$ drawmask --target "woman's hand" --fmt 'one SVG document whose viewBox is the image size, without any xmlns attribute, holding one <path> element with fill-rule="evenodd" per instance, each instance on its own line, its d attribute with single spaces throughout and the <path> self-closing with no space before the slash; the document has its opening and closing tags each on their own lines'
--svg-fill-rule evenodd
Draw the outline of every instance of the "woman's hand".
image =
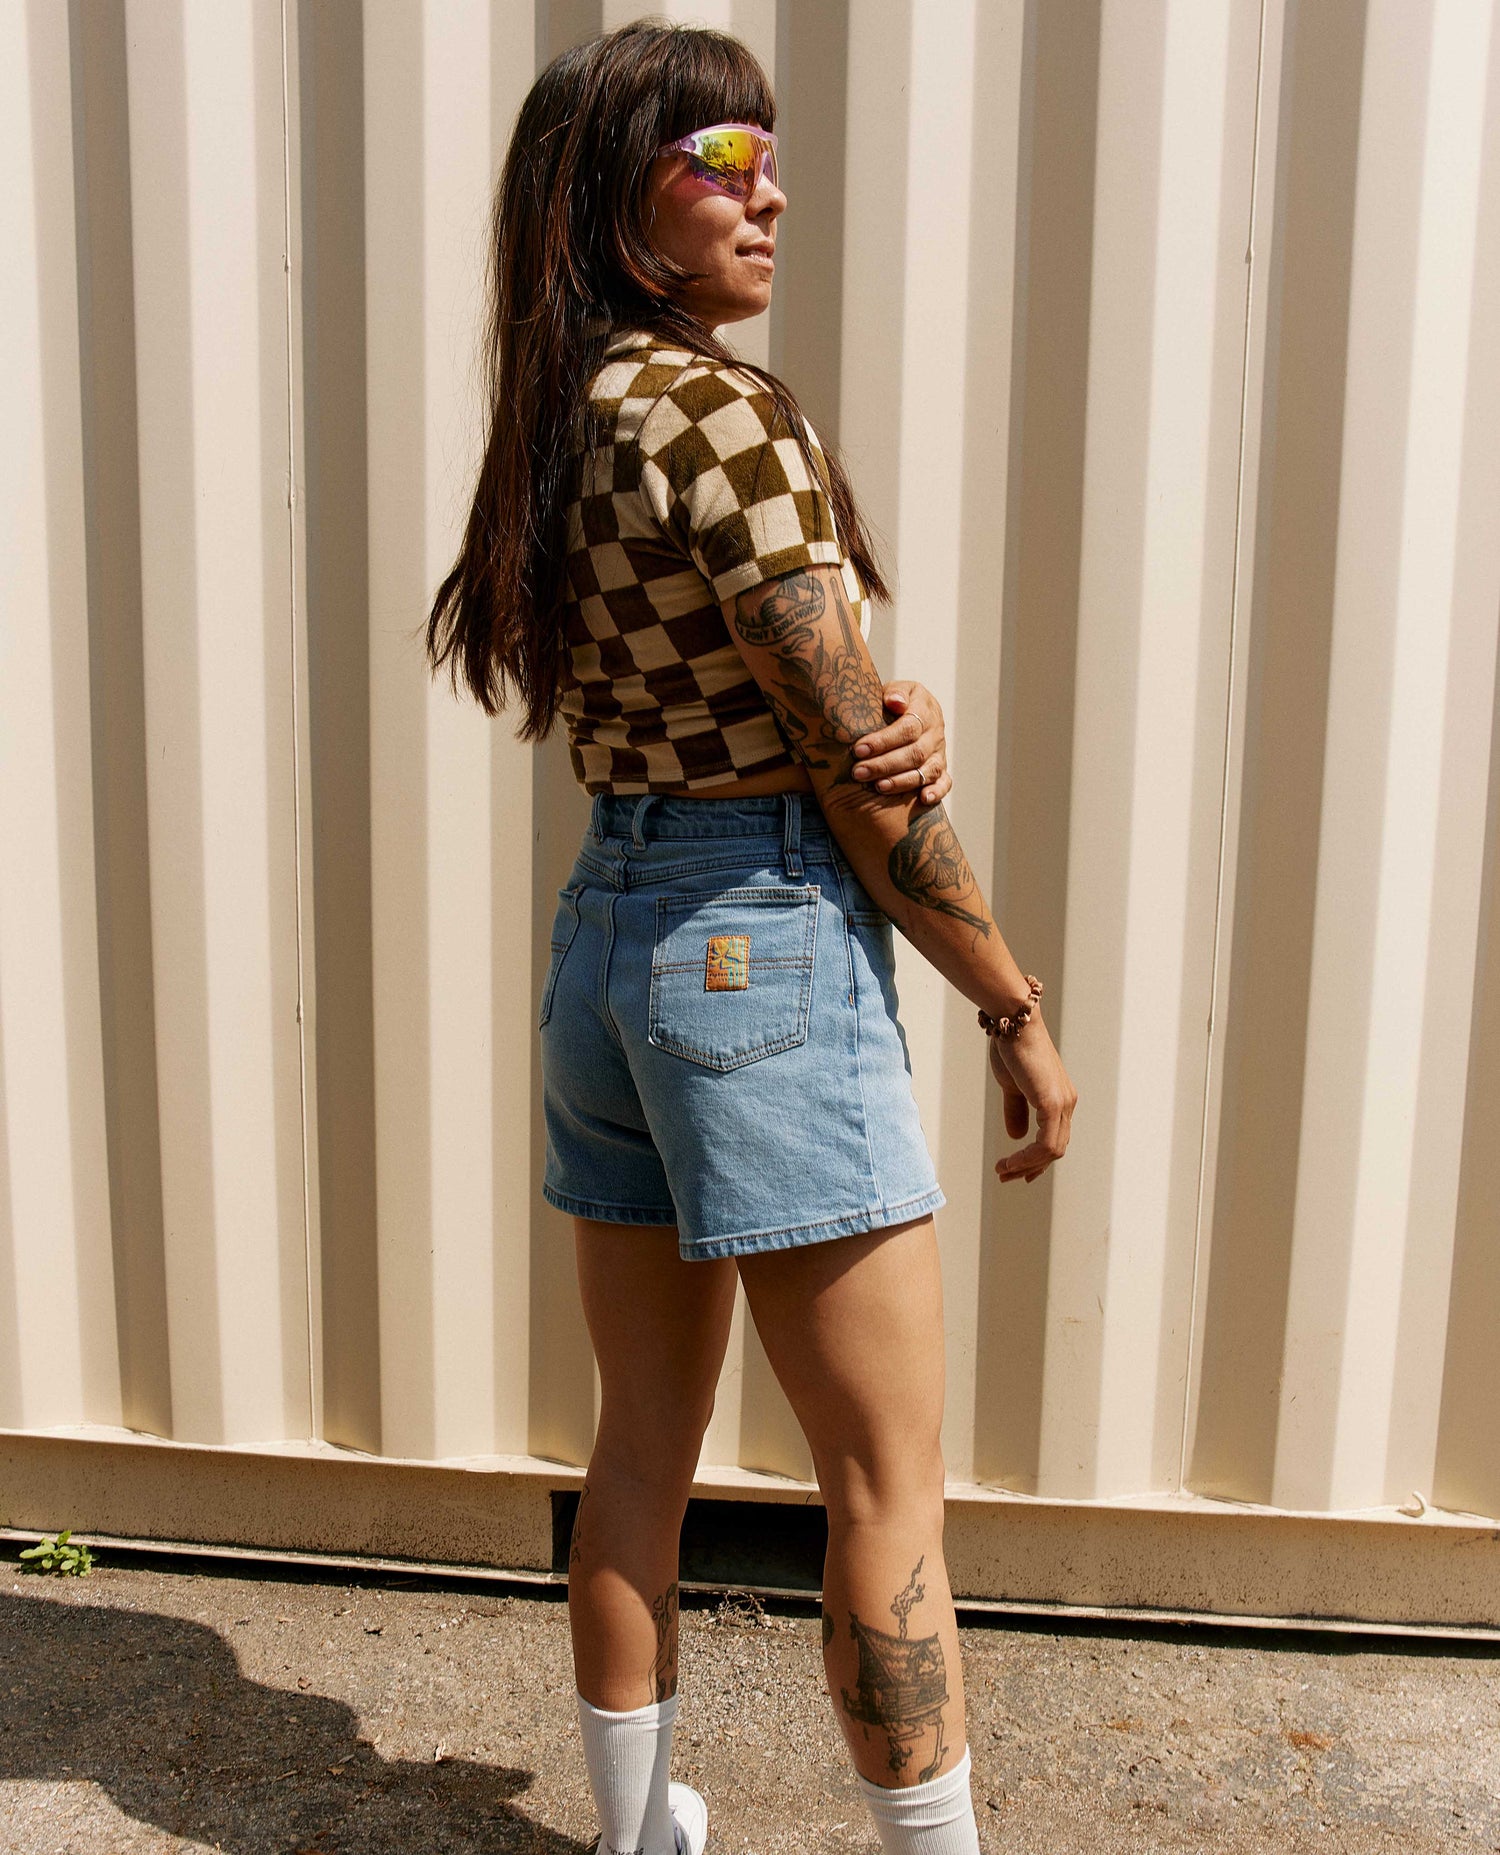
<svg viewBox="0 0 1500 1855">
<path fill-rule="evenodd" d="M 920 802 L 929 805 L 940 803 L 954 783 L 947 770 L 944 716 L 937 698 L 919 682 L 901 680 L 884 684 L 883 699 L 886 709 L 896 712 L 896 720 L 859 739 L 853 749 L 856 761 L 853 777 L 883 792 L 913 791 L 920 787 Z"/>
<path fill-rule="evenodd" d="M 1079 1096 L 1040 1017 L 1039 1007 L 1033 1006 L 1033 1013 L 1016 1038 L 1008 1040 L 993 1035 L 988 1038 L 990 1066 L 1003 1091 L 1005 1132 L 1015 1140 L 1028 1132 L 1028 1109 L 1036 1109 L 1037 1133 L 1034 1142 L 997 1162 L 995 1169 L 1002 1182 L 1021 1177 L 1030 1183 L 1065 1153 L 1070 1138 L 1071 1118 Z"/>
</svg>

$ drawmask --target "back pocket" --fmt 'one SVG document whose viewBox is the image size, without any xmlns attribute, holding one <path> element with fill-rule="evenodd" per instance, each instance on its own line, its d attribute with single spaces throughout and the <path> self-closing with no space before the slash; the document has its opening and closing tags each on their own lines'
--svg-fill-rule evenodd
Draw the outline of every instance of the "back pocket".
<svg viewBox="0 0 1500 1855">
<path fill-rule="evenodd" d="M 553 1000 L 563 961 L 579 926 L 579 886 L 560 890 L 551 936 L 549 965 L 544 980 L 538 1009 L 537 1022 L 538 1030 L 545 1028 L 550 1018 Z"/>
<path fill-rule="evenodd" d="M 658 1048 L 713 1070 L 727 1071 L 805 1043 L 808 1035 L 820 887 L 816 885 L 759 885 L 706 895 L 658 897 L 649 1004 L 649 1042 Z"/>
</svg>

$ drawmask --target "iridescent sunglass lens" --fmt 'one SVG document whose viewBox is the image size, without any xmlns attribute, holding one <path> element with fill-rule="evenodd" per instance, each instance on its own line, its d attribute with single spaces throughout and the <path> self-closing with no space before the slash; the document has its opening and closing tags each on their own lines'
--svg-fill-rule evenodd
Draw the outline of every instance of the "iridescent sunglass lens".
<svg viewBox="0 0 1500 1855">
<path fill-rule="evenodd" d="M 760 151 L 764 149 L 767 169 L 775 185 L 775 150 L 746 130 L 714 130 L 697 138 L 695 148 L 689 157 L 693 170 L 703 178 L 741 197 L 748 197 L 756 185 L 760 166 Z"/>
</svg>

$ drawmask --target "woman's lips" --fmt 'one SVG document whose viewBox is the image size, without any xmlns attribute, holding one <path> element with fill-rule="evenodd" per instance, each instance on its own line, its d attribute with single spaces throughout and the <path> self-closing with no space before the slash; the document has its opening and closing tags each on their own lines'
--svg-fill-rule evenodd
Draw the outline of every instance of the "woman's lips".
<svg viewBox="0 0 1500 1855">
<path fill-rule="evenodd" d="M 774 257 L 772 253 L 764 249 L 750 248 L 743 251 L 741 255 L 767 265 L 774 265 Z"/>
</svg>

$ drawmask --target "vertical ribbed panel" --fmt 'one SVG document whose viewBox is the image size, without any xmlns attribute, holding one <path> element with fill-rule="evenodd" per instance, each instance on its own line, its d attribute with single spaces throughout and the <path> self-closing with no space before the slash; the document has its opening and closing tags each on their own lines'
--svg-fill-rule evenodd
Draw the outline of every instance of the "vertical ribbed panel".
<svg viewBox="0 0 1500 1855">
<path fill-rule="evenodd" d="M 1485 1040 L 1488 924 L 1499 820 L 1489 789 L 1496 746 L 1496 628 L 1499 564 L 1496 335 L 1500 327 L 1500 74 L 1492 8 L 1456 1 L 1424 8 L 1298 9 L 1275 51 L 1285 76 L 1263 131 L 1252 328 L 1255 391 L 1246 457 L 1236 680 L 1238 736 L 1226 824 L 1230 851 L 1221 911 L 1210 1181 L 1201 1230 L 1199 1383 L 1189 1482 L 1203 1491 L 1321 1510 L 1400 1500 L 1414 1486 L 1464 1507 L 1500 1507 L 1500 1463 L 1492 1445 L 1447 1447 L 1438 1422 L 1458 1435 L 1462 1400 L 1487 1401 L 1482 1365 L 1446 1352 L 1481 1309 L 1455 1291 L 1454 1261 L 1494 1242 L 1498 1205 L 1482 1103 L 1494 1099 L 1496 1050 Z M 1470 1277 L 1491 1326 L 1497 1310 L 1493 1281 Z"/>
<path fill-rule="evenodd" d="M 364 24 L 365 403 L 368 493 L 369 795 L 375 1265 L 378 1277 L 379 1447 L 387 1453 L 424 1457 L 525 1450 L 528 1286 L 530 922 L 515 903 L 531 884 L 530 754 L 425 671 L 422 634 L 433 589 L 448 567 L 481 444 L 472 362 L 482 291 L 490 181 L 501 137 L 531 76 L 530 22 L 472 0 L 464 5 L 365 9 Z M 343 1340 L 325 1325 L 325 1344 Z"/>
<path fill-rule="evenodd" d="M 1082 1502 L 1182 1491 L 1319 1512 L 1430 1500 L 1500 1513 L 1490 1365 L 1500 1308 L 1500 727 L 1500 39 L 1493 0 L 1372 0 L 1364 7 L 1154 0 L 1067 7 L 887 0 L 821 7 L 725 0 L 670 12 L 739 32 L 776 79 L 787 196 L 775 306 L 731 338 L 782 373 L 848 464 L 897 586 L 871 637 L 882 670 L 925 680 L 945 703 L 956 786 L 949 808 L 1020 964 L 1046 978 L 1049 1023 L 1082 1096 L 1069 1154 L 1039 1188 L 1000 1189 L 990 1168 L 1008 1141 L 971 1009 L 903 944 L 899 982 L 923 1117 L 944 1185 L 950 1476 Z M 555 899 L 586 811 L 560 737 L 533 751 L 426 674 L 422 635 L 435 586 L 451 564 L 481 451 L 477 360 L 493 181 L 537 62 L 636 13 L 609 0 L 421 0 L 402 7 L 134 0 L 68 9 L 0 0 L 4 234 L 0 763 L 0 1427 L 124 1426 L 189 1443 L 327 1441 L 393 1457 L 588 1456 L 596 1398 L 567 1221 L 544 1205 L 534 1003 Z M 741 1304 L 703 1461 L 807 1477 L 811 1461 Z"/>
<path fill-rule="evenodd" d="M 0 129 L 9 184 L 0 191 L 0 224 L 9 258 L 0 275 L 0 320 L 8 356 L 0 396 L 0 840 L 0 1104 L 6 1135 L 0 1150 L 0 1204 L 5 1262 L 0 1272 L 0 1405 L 6 1423 L 40 1428 L 77 1420 L 92 1410 L 119 1422 L 122 1386 L 110 1289 L 110 1205 L 100 987 L 94 926 L 98 909 L 90 764 L 89 607 L 85 561 L 79 275 L 73 231 L 75 203 L 74 149 L 68 114 L 69 54 L 67 15 L 11 2 L 0 15 L 8 55 L 0 66 Z"/>
<path fill-rule="evenodd" d="M 279 17 L 263 6 L 232 2 L 210 11 L 187 4 L 127 4 L 125 14 L 139 503 L 140 605 L 153 1013 L 160 1148 L 165 1329 L 175 1437 L 207 1441 L 252 1440 L 308 1424 L 307 1315 L 299 1066 L 289 555 L 284 150 Z M 94 318 L 110 306 L 95 290 Z"/>
</svg>

